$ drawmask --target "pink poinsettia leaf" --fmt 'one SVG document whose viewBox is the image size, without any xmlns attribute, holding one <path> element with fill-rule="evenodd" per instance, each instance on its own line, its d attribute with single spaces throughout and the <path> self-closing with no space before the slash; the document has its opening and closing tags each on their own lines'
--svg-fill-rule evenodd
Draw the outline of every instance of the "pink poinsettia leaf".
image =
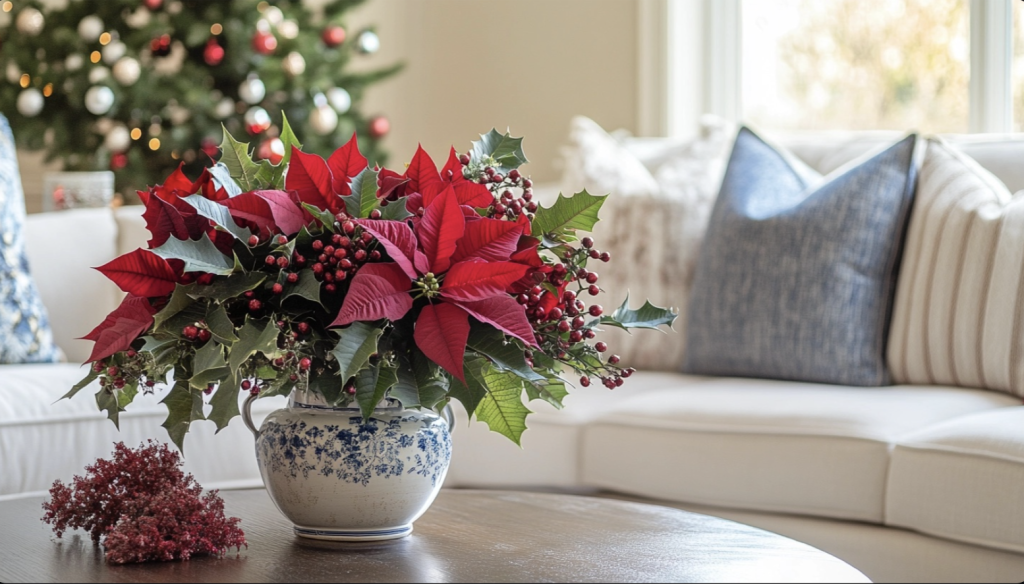
<svg viewBox="0 0 1024 584">
<path fill-rule="evenodd" d="M 492 325 L 508 335 L 518 338 L 529 346 L 537 346 L 533 329 L 526 315 L 525 308 L 510 296 L 504 294 L 488 299 L 472 302 L 459 302 L 458 305 L 479 321 Z"/>
<path fill-rule="evenodd" d="M 354 221 L 379 241 L 394 261 L 412 281 L 419 277 L 415 265 L 415 259 L 418 252 L 416 236 L 410 227 L 402 221 L 368 220 L 363 219 Z"/>
<path fill-rule="evenodd" d="M 160 247 L 172 236 L 183 240 L 190 237 L 189 229 L 181 212 L 177 210 L 175 206 L 158 197 L 147 198 L 146 209 L 142 216 L 146 223 L 147 228 L 152 236 L 148 243 L 149 248 Z"/>
<path fill-rule="evenodd" d="M 411 280 L 397 264 L 391 263 L 364 264 L 353 279 L 339 314 L 330 326 L 342 326 L 357 321 L 372 321 L 384 318 L 394 321 L 400 319 L 412 308 L 413 300 L 410 291 L 412 287 Z"/>
<path fill-rule="evenodd" d="M 122 302 L 120 306 L 107 316 L 104 321 L 82 339 L 95 341 L 93 350 L 87 362 L 93 362 L 110 356 L 118 352 L 128 349 L 134 341 L 153 324 L 153 315 L 157 312 L 146 299 L 129 294 Z"/>
<path fill-rule="evenodd" d="M 233 219 L 244 222 L 250 226 L 255 226 L 255 230 L 265 235 L 269 235 L 277 232 L 277 226 L 269 206 L 267 202 L 253 192 L 246 192 L 222 202 L 228 209 Z M 299 212 L 300 221 L 302 216 Z"/>
<path fill-rule="evenodd" d="M 351 138 L 344 146 L 337 149 L 327 160 L 327 164 L 332 174 L 332 186 L 334 193 L 343 196 L 351 195 L 350 180 L 364 170 L 368 164 L 367 160 L 359 151 L 356 134 L 354 132 Z"/>
<path fill-rule="evenodd" d="M 465 383 L 463 365 L 465 352 L 470 330 L 468 314 L 459 307 L 449 303 L 438 303 L 425 306 L 418 317 L 414 332 L 414 340 L 418 348 L 432 361 Z"/>
<path fill-rule="evenodd" d="M 275 224 L 281 233 L 289 236 L 298 233 L 304 225 L 304 215 L 301 208 L 296 205 L 287 192 L 275 190 L 263 190 L 252 193 L 267 203 Z"/>
<path fill-rule="evenodd" d="M 446 271 L 451 265 L 451 258 L 455 251 L 458 242 L 464 235 L 466 220 L 456 200 L 454 190 L 448 188 L 429 205 L 425 208 L 422 220 L 418 223 L 416 233 L 428 261 L 430 270 L 435 274 L 440 274 Z"/>
<path fill-rule="evenodd" d="M 446 275 L 441 290 L 442 296 L 448 299 L 469 302 L 484 300 L 505 293 L 508 286 L 520 279 L 525 275 L 529 267 L 522 264 L 506 262 L 465 261 L 453 265 Z"/>
<path fill-rule="evenodd" d="M 424 188 L 441 182 L 441 178 L 432 159 L 420 145 L 417 150 L 408 167 L 404 176 L 410 180 L 408 188 L 415 192 L 423 192 Z"/>
<path fill-rule="evenodd" d="M 121 256 L 96 269 L 113 281 L 120 288 L 127 293 L 141 297 L 154 297 L 165 296 L 173 292 L 178 277 L 167 261 L 151 252 L 143 249 L 137 249 L 129 253 Z"/>
<path fill-rule="evenodd" d="M 516 250 L 522 231 L 522 227 L 512 222 L 493 219 L 481 218 L 477 220 L 467 222 L 464 236 L 459 242 L 455 253 L 452 257 L 452 262 L 459 262 L 471 258 L 477 258 L 487 261 L 507 261 Z"/>
<path fill-rule="evenodd" d="M 313 205 L 321 209 L 335 210 L 331 205 L 333 198 L 332 175 L 326 161 L 317 155 L 304 153 L 293 146 L 291 159 L 285 181 L 286 190 L 295 192 L 298 196 L 299 201 Z"/>
<path fill-rule="evenodd" d="M 415 215 L 424 208 L 422 193 L 412 193 L 405 198 L 406 210 Z"/>
</svg>

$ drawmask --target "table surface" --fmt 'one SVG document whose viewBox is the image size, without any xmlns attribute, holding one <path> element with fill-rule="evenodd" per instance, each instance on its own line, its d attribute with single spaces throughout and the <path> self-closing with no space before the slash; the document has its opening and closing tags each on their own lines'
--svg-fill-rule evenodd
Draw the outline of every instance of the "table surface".
<svg viewBox="0 0 1024 584">
<path fill-rule="evenodd" d="M 409 582 L 576 581 L 812 582 L 869 582 L 862 573 L 831 555 L 785 537 L 726 520 L 653 505 L 570 495 L 499 491 L 443 490 L 429 511 L 416 522 L 412 536 L 387 542 L 341 543 L 306 540 L 293 535 L 290 523 L 277 511 L 264 490 L 222 492 L 228 514 L 240 517 L 249 545 L 236 553 L 234 549 L 222 559 L 195 557 L 192 561 L 119 566 L 105 564 L 101 550 L 82 532 L 73 532 L 58 540 L 41 520 L 43 497 L 0 502 L 0 582 Z"/>
</svg>

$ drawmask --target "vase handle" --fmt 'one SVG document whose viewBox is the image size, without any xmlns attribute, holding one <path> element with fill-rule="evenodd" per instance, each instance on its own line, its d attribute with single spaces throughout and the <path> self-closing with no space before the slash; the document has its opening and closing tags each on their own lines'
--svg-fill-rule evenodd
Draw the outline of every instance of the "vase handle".
<svg viewBox="0 0 1024 584">
<path fill-rule="evenodd" d="M 250 394 L 246 399 L 243 405 L 242 411 L 241 413 L 243 421 L 246 426 L 253 434 L 255 438 L 259 438 L 260 432 L 255 426 L 252 420 L 251 411 L 251 407 L 253 402 L 258 399 L 258 395 Z"/>
<path fill-rule="evenodd" d="M 440 417 L 445 421 L 448 426 L 450 434 L 454 432 L 455 426 L 456 426 L 453 411 L 450 405 L 446 405 L 439 413 Z"/>
</svg>

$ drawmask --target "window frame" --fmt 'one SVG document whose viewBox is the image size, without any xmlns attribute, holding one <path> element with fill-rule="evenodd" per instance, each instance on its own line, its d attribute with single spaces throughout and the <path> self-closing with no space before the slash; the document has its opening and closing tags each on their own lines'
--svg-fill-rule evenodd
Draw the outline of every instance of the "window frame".
<svg viewBox="0 0 1024 584">
<path fill-rule="evenodd" d="M 641 0 L 638 4 L 638 134 L 643 135 L 683 136 L 692 133 L 700 113 L 711 113 L 733 122 L 742 120 L 742 50 L 741 0 Z M 1013 129 L 1012 63 L 1013 57 L 1013 0 L 968 0 L 970 24 L 969 133 L 1011 133 Z"/>
</svg>

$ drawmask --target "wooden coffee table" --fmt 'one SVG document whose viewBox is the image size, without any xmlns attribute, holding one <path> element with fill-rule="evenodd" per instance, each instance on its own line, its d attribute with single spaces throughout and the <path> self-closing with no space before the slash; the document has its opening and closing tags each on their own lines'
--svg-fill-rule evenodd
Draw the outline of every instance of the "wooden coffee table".
<svg viewBox="0 0 1024 584">
<path fill-rule="evenodd" d="M 186 562 L 115 566 L 104 563 L 101 550 L 82 532 L 67 534 L 59 541 L 40 520 L 42 497 L 0 503 L 0 582 L 447 582 L 536 581 L 869 582 L 863 574 L 837 558 L 802 543 L 752 527 L 717 518 L 657 506 L 606 499 L 566 495 L 497 491 L 444 490 L 416 525 L 412 536 L 399 540 L 353 544 L 298 539 L 263 490 L 222 492 L 228 514 L 240 517 L 250 546 L 223 559 L 199 558 Z"/>
</svg>

